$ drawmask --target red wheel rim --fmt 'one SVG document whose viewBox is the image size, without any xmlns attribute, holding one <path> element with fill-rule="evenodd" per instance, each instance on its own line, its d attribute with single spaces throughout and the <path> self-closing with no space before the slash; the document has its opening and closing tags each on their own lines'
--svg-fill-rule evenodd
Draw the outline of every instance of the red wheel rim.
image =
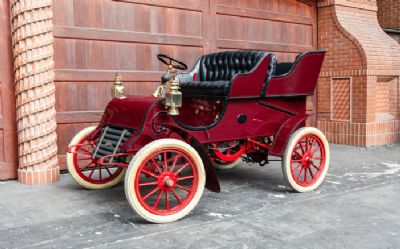
<svg viewBox="0 0 400 249">
<path fill-rule="evenodd" d="M 225 150 L 220 150 L 217 145 L 213 145 L 214 149 L 214 153 L 218 160 L 225 162 L 233 162 L 240 158 L 242 156 L 245 151 L 245 147 L 243 143 L 240 143 L 233 147 L 230 147 L 223 149 Z M 230 146 L 230 142 L 227 142 L 228 146 Z"/>
<path fill-rule="evenodd" d="M 178 212 L 184 209 L 192 200 L 196 192 L 199 179 L 199 173 L 195 164 L 185 151 L 178 149 L 160 149 L 149 155 L 145 159 L 139 167 L 137 173 L 135 180 L 135 188 L 136 194 L 141 205 L 149 212 L 158 215 L 170 215 Z"/>
<path fill-rule="evenodd" d="M 96 160 L 92 158 L 92 153 L 95 148 L 95 142 L 90 142 L 83 138 L 79 142 L 75 149 L 75 153 L 73 153 L 73 161 L 75 169 L 79 176 L 87 182 L 94 184 L 104 184 L 109 182 L 113 180 L 121 173 L 123 169 L 121 167 L 105 166 L 97 164 Z"/>
<path fill-rule="evenodd" d="M 324 145 L 322 141 L 318 136 L 311 134 L 306 134 L 299 139 L 293 149 L 291 155 L 290 165 L 291 169 L 291 173 L 292 177 L 297 184 L 303 187 L 311 186 L 317 182 L 321 177 L 325 167 L 325 161 L 326 153 Z"/>
</svg>

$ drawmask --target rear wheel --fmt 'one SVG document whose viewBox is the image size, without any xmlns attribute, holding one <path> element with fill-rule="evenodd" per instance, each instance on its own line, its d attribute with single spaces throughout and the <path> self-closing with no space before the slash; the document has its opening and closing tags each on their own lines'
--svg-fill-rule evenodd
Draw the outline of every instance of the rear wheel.
<svg viewBox="0 0 400 249">
<path fill-rule="evenodd" d="M 214 168 L 218 169 L 219 170 L 225 170 L 234 168 L 242 162 L 241 158 L 240 158 L 235 161 L 231 162 L 214 161 L 212 161 Z"/>
<path fill-rule="evenodd" d="M 205 182 L 205 170 L 201 159 L 197 152 L 188 144 L 176 139 L 161 139 L 152 142 L 141 149 L 132 160 L 128 168 L 125 178 L 125 193 L 131 207 L 144 219 L 150 222 L 159 223 L 164 223 L 176 221 L 184 217 L 190 213 L 197 204 L 201 197 L 204 190 Z"/>
<path fill-rule="evenodd" d="M 230 141 L 213 144 L 212 144 L 210 149 L 212 152 L 214 160 L 213 161 L 213 165 L 216 169 L 221 170 L 231 169 L 235 167 L 242 161 L 241 157 L 245 151 L 245 146 L 241 141 L 237 140 L 238 141 Z"/>
<path fill-rule="evenodd" d="M 92 154 L 96 146 L 96 141 L 89 141 L 85 138 L 96 129 L 96 126 L 92 126 L 84 129 L 77 133 L 70 143 L 69 147 L 75 145 L 70 151 L 74 153 L 67 153 L 66 157 L 68 169 L 74 180 L 82 186 L 88 189 L 105 189 L 114 186 L 119 183 L 123 176 L 125 171 L 124 168 L 112 166 L 104 166 L 98 165 L 95 159 L 93 159 Z"/>
<path fill-rule="evenodd" d="M 330 154 L 329 145 L 325 137 L 321 131 L 312 127 L 304 127 L 295 132 L 290 139 L 282 160 L 282 169 L 284 177 L 287 182 L 292 189 L 298 192 L 308 192 L 313 190 L 320 186 L 326 176 L 329 166 Z"/>
</svg>

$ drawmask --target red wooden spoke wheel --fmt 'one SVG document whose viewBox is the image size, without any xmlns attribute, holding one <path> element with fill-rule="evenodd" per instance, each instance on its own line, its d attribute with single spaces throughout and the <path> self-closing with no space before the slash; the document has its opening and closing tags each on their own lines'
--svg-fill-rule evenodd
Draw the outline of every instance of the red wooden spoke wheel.
<svg viewBox="0 0 400 249">
<path fill-rule="evenodd" d="M 77 145 L 72 148 L 72 153 L 67 153 L 67 163 L 70 174 L 79 184 L 88 189 L 102 189 L 114 186 L 120 181 L 123 176 L 125 169 L 120 167 L 108 166 L 103 166 L 98 164 L 94 158 L 93 160 L 92 154 L 95 148 L 95 142 L 90 142 L 85 139 L 96 127 L 94 126 L 82 130 L 71 141 L 70 145 Z"/>
<path fill-rule="evenodd" d="M 318 129 L 310 127 L 304 127 L 293 134 L 288 144 L 282 163 L 283 172 L 286 180 L 293 189 L 299 192 L 305 192 L 313 190 L 319 186 L 325 178 L 329 165 L 329 146 L 327 141 L 323 134 Z"/>
<path fill-rule="evenodd" d="M 135 181 L 135 190 L 141 204 L 149 212 L 159 215 L 166 215 L 173 214 L 182 210 L 192 199 L 197 189 L 198 171 L 191 159 L 186 156 L 183 152 L 177 149 L 162 149 L 149 155 L 143 162 L 141 166 L 138 170 Z"/>
<path fill-rule="evenodd" d="M 197 152 L 189 145 L 179 140 L 173 139 L 161 139 L 152 142 L 140 150 L 132 160 L 128 169 L 125 179 L 125 189 L 128 200 L 134 210 L 143 218 L 149 221 L 157 223 L 162 223 L 175 221 L 187 215 L 197 204 L 204 190 L 205 178 L 204 168 L 201 160 Z"/>
<path fill-rule="evenodd" d="M 229 141 L 227 142 L 220 143 L 214 144 L 212 146 L 212 150 L 215 158 L 213 162 L 214 167 L 221 170 L 226 169 L 230 169 L 234 167 L 240 163 L 241 161 L 241 157 L 245 152 L 246 149 L 245 144 L 239 141 Z"/>
</svg>

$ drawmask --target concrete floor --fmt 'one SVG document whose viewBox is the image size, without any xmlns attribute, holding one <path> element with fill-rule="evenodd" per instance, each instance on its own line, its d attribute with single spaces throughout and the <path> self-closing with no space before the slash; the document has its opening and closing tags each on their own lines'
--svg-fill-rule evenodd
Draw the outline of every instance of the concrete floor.
<svg viewBox="0 0 400 249">
<path fill-rule="evenodd" d="M 131 210 L 125 198 L 123 183 L 112 189 L 100 191 L 91 191 L 82 189 L 67 175 L 63 175 L 59 183 L 49 186 L 24 186 L 14 181 L 0 182 L 0 248 L 194 248 L 368 248 L 400 248 L 400 145 L 380 147 L 368 150 L 342 146 L 332 145 L 330 172 L 324 184 L 315 192 L 300 194 L 289 191 L 285 185 L 278 161 L 264 167 L 243 164 L 235 169 L 219 173 L 222 189 L 221 193 L 206 191 L 197 207 L 192 214 L 180 221 L 174 223 L 161 225 L 145 223 Z"/>
</svg>

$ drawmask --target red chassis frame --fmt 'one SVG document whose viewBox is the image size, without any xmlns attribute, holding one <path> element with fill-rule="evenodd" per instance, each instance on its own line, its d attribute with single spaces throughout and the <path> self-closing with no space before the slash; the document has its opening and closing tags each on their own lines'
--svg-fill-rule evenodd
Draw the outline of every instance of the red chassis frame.
<svg viewBox="0 0 400 249">
<path fill-rule="evenodd" d="M 272 78 L 264 85 L 266 71 L 271 65 L 271 57 L 266 57 L 254 70 L 244 75 L 237 75 L 232 81 L 232 85 L 228 99 L 222 102 L 216 102 L 221 108 L 216 111 L 212 107 L 207 115 L 212 122 L 206 125 L 194 127 L 186 124 L 193 118 L 193 112 L 195 104 L 192 99 L 184 99 L 179 117 L 168 116 L 161 98 L 145 96 L 129 96 L 123 99 L 115 98 L 108 104 L 100 124 L 95 131 L 88 136 L 88 140 L 92 141 L 98 137 L 103 127 L 109 125 L 134 129 L 133 134 L 121 147 L 124 152 L 104 156 L 97 160 L 97 164 L 127 167 L 127 163 L 108 163 L 106 159 L 110 157 L 127 156 L 132 156 L 144 146 L 154 140 L 171 137 L 177 138 L 189 142 L 199 153 L 203 160 L 207 172 L 206 187 L 211 190 L 218 192 L 220 189 L 215 170 L 210 164 L 210 159 L 204 145 L 226 141 L 239 140 L 243 142 L 242 150 L 243 154 L 264 150 L 267 159 L 269 155 L 281 157 L 292 133 L 305 125 L 305 120 L 310 116 L 306 112 L 306 97 L 313 94 L 325 53 L 324 51 L 315 51 L 305 55 L 287 74 Z M 249 83 L 257 89 L 263 89 L 261 95 L 255 96 L 248 89 Z M 216 105 L 205 104 L 206 109 Z M 68 149 L 68 153 L 72 151 L 73 146 Z M 245 97 L 242 93 L 248 93 Z"/>
</svg>

